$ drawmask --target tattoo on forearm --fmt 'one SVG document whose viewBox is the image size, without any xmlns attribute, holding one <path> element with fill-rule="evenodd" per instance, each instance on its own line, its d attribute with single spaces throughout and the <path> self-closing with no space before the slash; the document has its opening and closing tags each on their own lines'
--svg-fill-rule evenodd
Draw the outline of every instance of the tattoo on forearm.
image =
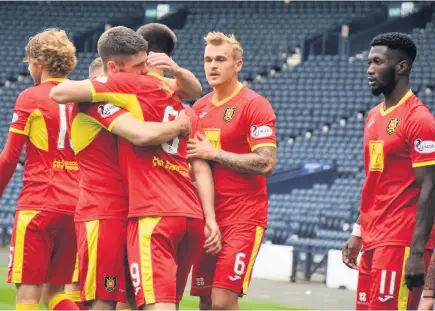
<svg viewBox="0 0 435 311">
<path fill-rule="evenodd" d="M 216 157 L 215 161 L 222 165 L 238 172 L 246 174 L 259 175 L 269 175 L 273 172 L 275 168 L 276 158 L 276 148 L 272 147 L 261 147 L 256 149 L 252 153 L 246 154 L 237 154 L 229 152 L 224 151 L 220 151 Z"/>
<path fill-rule="evenodd" d="M 424 286 L 424 290 L 435 290 L 435 255 L 432 255 L 429 267 L 427 273 L 427 275 Z"/>
</svg>

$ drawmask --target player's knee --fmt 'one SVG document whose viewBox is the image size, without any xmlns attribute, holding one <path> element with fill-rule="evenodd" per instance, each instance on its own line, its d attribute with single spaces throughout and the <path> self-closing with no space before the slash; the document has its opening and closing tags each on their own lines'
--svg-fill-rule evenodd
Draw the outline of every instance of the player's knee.
<svg viewBox="0 0 435 311">
<path fill-rule="evenodd" d="M 39 304 L 39 302 L 41 295 L 42 289 L 42 285 L 19 284 L 18 284 L 17 283 L 16 298 L 16 302 L 18 303 L 33 304 Z"/>
<path fill-rule="evenodd" d="M 58 286 L 47 283 L 43 285 L 42 294 L 41 298 L 45 306 L 49 307 L 48 306 L 50 302 L 55 296 L 60 294 L 64 294 L 64 286 Z"/>
<path fill-rule="evenodd" d="M 199 308 L 201 310 L 211 310 L 212 308 L 211 297 L 203 296 L 200 297 Z"/>
</svg>

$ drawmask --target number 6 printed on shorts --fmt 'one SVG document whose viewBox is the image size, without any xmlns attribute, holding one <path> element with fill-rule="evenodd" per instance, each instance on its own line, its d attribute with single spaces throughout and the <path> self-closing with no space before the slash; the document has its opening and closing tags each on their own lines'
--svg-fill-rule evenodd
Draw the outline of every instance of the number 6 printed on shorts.
<svg viewBox="0 0 435 311">
<path fill-rule="evenodd" d="M 246 256 L 246 254 L 244 253 L 237 253 L 236 255 L 234 267 L 234 273 L 237 275 L 233 276 L 229 276 L 229 279 L 232 281 L 240 280 L 242 275 L 244 274 L 246 266 L 244 261 L 243 261 Z"/>
</svg>

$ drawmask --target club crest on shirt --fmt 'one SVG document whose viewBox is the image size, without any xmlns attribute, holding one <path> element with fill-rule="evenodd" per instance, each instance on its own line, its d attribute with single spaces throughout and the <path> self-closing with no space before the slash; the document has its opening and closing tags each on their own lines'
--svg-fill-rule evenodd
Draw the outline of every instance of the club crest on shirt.
<svg viewBox="0 0 435 311">
<path fill-rule="evenodd" d="M 223 118 L 225 122 L 230 122 L 233 118 L 235 114 L 236 108 L 234 107 L 227 107 L 224 112 L 224 114 Z"/>
<path fill-rule="evenodd" d="M 387 126 L 386 130 L 389 135 L 393 134 L 396 130 L 398 127 L 399 123 L 401 119 L 399 118 L 391 118 L 388 123 Z"/>
<path fill-rule="evenodd" d="M 104 284 L 105 288 L 108 292 L 112 292 L 116 289 L 117 283 L 117 277 L 111 276 L 105 276 L 104 279 Z"/>
</svg>

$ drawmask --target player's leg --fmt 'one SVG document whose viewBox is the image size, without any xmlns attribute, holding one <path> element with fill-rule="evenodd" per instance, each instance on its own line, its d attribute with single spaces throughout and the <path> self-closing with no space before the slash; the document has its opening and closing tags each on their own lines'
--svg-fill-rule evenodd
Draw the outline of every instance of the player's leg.
<svg viewBox="0 0 435 311">
<path fill-rule="evenodd" d="M 38 310 L 42 291 L 42 286 L 45 281 L 48 269 L 52 244 L 52 232 L 49 231 L 48 224 L 44 212 L 36 211 L 17 211 L 15 217 L 11 240 L 8 273 L 8 283 L 12 283 L 16 284 L 16 310 Z"/>
<path fill-rule="evenodd" d="M 127 242 L 128 256 L 132 283 L 135 291 L 136 303 L 139 308 L 150 310 L 175 310 L 176 296 L 176 277 L 177 269 L 176 252 L 179 243 L 182 239 L 185 231 L 186 223 L 186 218 L 180 217 L 142 217 L 135 220 L 130 220 L 129 224 Z"/>
<path fill-rule="evenodd" d="M 72 284 L 69 284 L 65 285 L 65 292 L 68 297 L 75 303 L 80 310 L 87 310 L 90 308 L 81 302 L 80 291 L 79 274 L 78 259 L 78 255 L 77 253 L 73 277 Z"/>
<path fill-rule="evenodd" d="M 126 298 L 125 259 L 127 222 L 119 220 L 95 220 L 77 224 L 77 229 L 79 245 L 79 261 L 80 265 L 81 297 L 83 302 L 90 304 L 92 310 L 115 310 L 117 302 L 126 303 Z"/>
<path fill-rule="evenodd" d="M 211 310 L 212 305 L 211 301 L 211 297 L 213 281 L 215 273 L 217 260 L 218 258 L 216 254 L 212 256 L 205 253 L 203 247 L 199 247 L 199 253 L 193 265 L 192 272 L 191 286 L 190 295 L 199 297 L 199 310 Z"/>
<path fill-rule="evenodd" d="M 49 310 L 78 310 L 77 306 L 65 293 L 65 284 L 71 284 L 77 255 L 77 245 L 74 222 L 74 217 L 71 215 L 65 215 L 48 212 L 46 213 L 51 215 L 50 226 L 54 232 L 53 245 L 47 277 L 47 281 L 43 287 L 42 300 Z"/>
<path fill-rule="evenodd" d="M 404 278 L 404 266 L 409 255 L 409 247 L 393 246 L 386 246 L 382 247 L 379 247 L 373 250 L 372 271 L 372 278 L 369 302 L 369 310 L 408 310 L 408 306 L 410 302 L 410 292 L 405 283 Z"/>
<path fill-rule="evenodd" d="M 233 225 L 221 228 L 222 235 L 223 247 L 218 256 L 218 260 L 216 266 L 216 270 L 213 282 L 212 297 L 212 309 L 227 310 L 232 310 L 239 309 L 238 302 L 238 297 L 247 294 L 255 261 L 262 243 L 264 235 L 264 228 L 253 225 L 241 224 L 239 225 Z"/>
<path fill-rule="evenodd" d="M 187 221 L 187 229 L 185 235 L 181 241 L 178 247 L 177 254 L 177 258 L 178 266 L 176 278 L 176 309 L 179 310 L 179 304 L 182 299 L 186 285 L 189 274 L 191 270 L 193 264 L 199 256 L 198 250 L 202 248 L 204 244 L 204 221 L 200 219 L 189 218 Z"/>
<path fill-rule="evenodd" d="M 358 277 L 358 282 L 356 296 L 356 310 L 368 310 L 369 302 L 369 297 L 371 285 L 371 266 L 373 254 L 373 251 L 364 251 L 361 256 L 359 264 Z"/>
</svg>

